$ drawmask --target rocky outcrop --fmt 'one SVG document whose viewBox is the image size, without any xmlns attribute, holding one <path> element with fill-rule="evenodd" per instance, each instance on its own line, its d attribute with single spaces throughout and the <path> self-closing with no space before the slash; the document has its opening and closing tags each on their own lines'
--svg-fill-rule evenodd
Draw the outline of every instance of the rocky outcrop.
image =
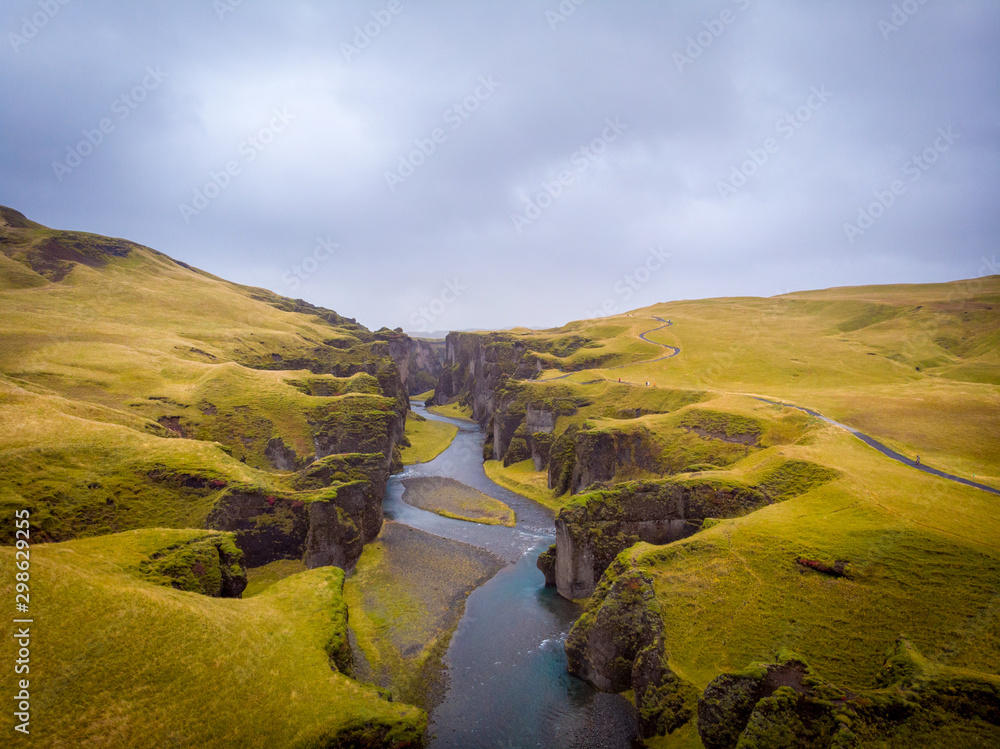
<svg viewBox="0 0 1000 749">
<path fill-rule="evenodd" d="M 411 339 L 411 344 L 407 367 L 409 375 L 406 384 L 410 395 L 416 395 L 435 388 L 442 372 L 446 348 L 445 341 L 438 340 Z"/>
<path fill-rule="evenodd" d="M 565 646 L 569 671 L 604 691 L 619 692 L 633 689 L 639 718 L 640 731 L 643 737 L 669 733 L 693 717 L 697 699 L 697 691 L 670 670 L 664 644 L 662 615 L 649 574 L 625 560 L 619 560 L 606 577 L 583 615 L 571 630 Z"/>
<path fill-rule="evenodd" d="M 698 703 L 698 730 L 705 749 L 734 749 L 738 747 L 767 747 L 771 749 L 797 749 L 802 746 L 823 749 L 885 745 L 904 736 L 909 746 L 930 746 L 943 735 L 940 730 L 947 725 L 964 737 L 962 746 L 987 745 L 1000 734 L 1000 681 L 994 676 L 930 664 L 902 638 L 884 665 L 879 680 L 882 688 L 860 692 L 847 692 L 818 677 L 800 656 L 781 654 L 775 664 L 752 664 L 746 671 L 720 675 L 708 685 Z"/>
<path fill-rule="evenodd" d="M 497 406 L 503 389 L 511 379 L 528 379 L 537 375 L 541 370 L 541 364 L 527 348 L 524 342 L 507 333 L 466 333 L 454 332 L 447 335 L 443 369 L 435 390 L 434 403 L 442 405 L 460 396 L 465 404 L 471 407 L 474 417 L 485 429 Z M 507 445 L 503 442 L 504 449 L 497 457 L 501 457 Z M 508 440 L 515 430 L 511 428 Z"/>
<path fill-rule="evenodd" d="M 267 442 L 264 452 L 265 456 L 276 470 L 285 471 L 292 471 L 297 469 L 299 465 L 299 460 L 295 450 L 288 446 L 282 438 L 273 438 Z"/>
<path fill-rule="evenodd" d="M 611 481 L 619 470 L 625 467 L 636 468 L 654 473 L 660 473 L 658 457 L 661 450 L 654 441 L 651 433 L 645 427 L 626 431 L 613 429 L 591 430 L 579 430 L 574 441 L 574 453 L 568 489 L 573 493 L 577 493 L 595 483 Z M 550 489 L 556 482 L 556 476 L 562 474 L 563 467 L 559 466 L 558 473 L 551 470 L 549 475 Z"/>
<path fill-rule="evenodd" d="M 387 353 L 396 364 L 406 395 L 415 395 L 434 388 L 441 371 L 444 354 L 444 342 L 415 339 L 408 336 L 399 328 L 392 330 L 383 328 L 373 334 L 374 339 L 388 343 Z"/>
<path fill-rule="evenodd" d="M 556 544 L 551 544 L 548 549 L 540 554 L 536 562 L 537 568 L 543 573 L 546 587 L 555 586 Z"/>
<path fill-rule="evenodd" d="M 554 430 L 558 414 L 552 410 L 547 409 L 529 404 L 525 410 L 525 419 L 526 429 L 529 434 L 544 433 L 551 434 Z"/>
<path fill-rule="evenodd" d="M 756 489 L 732 482 L 704 479 L 631 482 L 601 489 L 579 496 L 561 510 L 556 519 L 556 583 L 558 592 L 565 598 L 576 599 L 590 596 L 605 570 L 620 552 L 639 541 L 657 544 L 666 544 L 686 537 L 698 531 L 706 518 L 721 518 L 737 516 L 767 504 L 767 496 Z"/>
<path fill-rule="evenodd" d="M 234 543 L 233 537 L 228 534 L 213 534 L 170 546 L 152 554 L 139 565 L 140 572 L 152 581 L 185 591 L 194 592 L 213 597 L 240 598 L 248 582 L 242 552 Z"/>
<path fill-rule="evenodd" d="M 254 567 L 281 559 L 302 559 L 309 568 L 332 565 L 352 570 L 365 545 L 377 537 L 383 521 L 382 500 L 388 478 L 388 468 L 383 454 L 364 454 L 332 455 L 318 461 L 303 470 L 297 481 L 306 492 L 289 496 L 276 495 L 252 486 L 228 487 L 208 516 L 207 526 L 214 529 L 232 531 L 248 565 Z"/>
</svg>

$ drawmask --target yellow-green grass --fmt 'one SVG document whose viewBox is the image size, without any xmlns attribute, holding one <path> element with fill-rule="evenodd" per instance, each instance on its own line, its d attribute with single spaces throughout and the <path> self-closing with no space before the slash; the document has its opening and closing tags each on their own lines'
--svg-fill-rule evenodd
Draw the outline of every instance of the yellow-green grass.
<svg viewBox="0 0 1000 749">
<path fill-rule="evenodd" d="M 609 319 L 573 322 L 555 332 L 565 336 L 587 336 L 602 346 L 629 354 L 634 363 L 613 370 L 606 367 L 577 372 L 557 383 L 587 382 L 596 378 L 634 383 L 643 390 L 647 381 L 661 388 L 753 393 L 810 407 L 869 432 L 904 452 L 942 469 L 1000 485 L 1000 444 L 994 437 L 1000 429 L 1000 275 L 946 284 L 866 287 L 797 293 L 773 298 L 725 298 L 661 304 Z M 679 356 L 650 363 L 641 362 L 667 353 L 666 349 L 638 340 L 638 334 L 661 325 L 654 317 L 670 319 L 674 325 L 649 334 L 651 340 L 681 348 Z M 542 379 L 561 373 L 554 369 L 543 372 Z M 572 366 L 567 358 L 560 367 Z"/>
<path fill-rule="evenodd" d="M 356 665 L 358 676 L 390 689 L 397 698 L 429 707 L 440 694 L 441 661 L 453 631 L 462 615 L 466 597 L 503 567 L 503 562 L 484 550 L 422 532 L 387 520 L 376 542 L 366 546 L 353 574 L 346 583 L 344 594 L 350 613 L 350 626 L 356 641 Z"/>
<path fill-rule="evenodd" d="M 410 396 L 410 400 L 420 402 L 425 402 L 431 399 L 434 395 L 435 391 L 432 389 L 417 395 Z"/>
<path fill-rule="evenodd" d="M 277 472 L 265 448 L 277 438 L 301 460 L 315 452 L 314 427 L 335 413 L 347 413 L 355 421 L 396 407 L 395 400 L 382 397 L 378 379 L 362 372 L 349 377 L 313 374 L 310 369 L 269 370 L 293 362 L 320 372 L 372 359 L 366 345 L 372 334 L 323 310 L 331 322 L 302 311 L 309 308 L 260 289 L 239 286 L 175 262 L 153 250 L 119 240 L 54 230 L 14 220 L 3 210 L 0 275 L 0 471 L 0 511 L 31 506 L 36 530 L 56 540 L 141 527 L 198 527 L 220 492 L 185 488 L 155 477 L 189 475 L 224 484 L 241 483 L 288 496 L 293 490 L 290 475 Z M 58 259 L 59 251 L 40 251 L 53 242 L 90 252 L 103 268 L 78 264 L 56 283 L 13 258 L 44 268 Z M 101 247 L 130 251 L 126 258 L 100 252 Z"/>
<path fill-rule="evenodd" d="M 827 426 L 808 444 L 769 448 L 767 452 L 834 465 L 842 476 L 801 496 L 734 520 L 724 521 L 688 539 L 663 547 L 640 544 L 625 552 L 651 573 L 661 606 L 671 668 L 702 689 L 722 670 L 740 670 L 752 661 L 770 661 L 783 646 L 805 656 L 821 675 L 848 688 L 870 688 L 887 650 L 902 633 L 929 658 L 953 666 L 989 672 L 1000 670 L 1000 620 L 996 616 L 996 585 L 1000 577 L 1000 524 L 991 495 L 923 474 L 889 460 L 843 432 Z M 834 579 L 796 565 L 797 557 L 827 561 L 845 560 L 851 564 L 847 578 Z M 763 458 L 760 453 L 731 473 L 751 473 Z"/>
<path fill-rule="evenodd" d="M 321 568 L 287 578 L 250 600 L 216 599 L 152 584 L 139 577 L 138 563 L 168 545 L 203 535 L 205 531 L 144 530 L 57 544 L 34 545 L 31 549 L 31 603 L 32 633 L 30 669 L 32 704 L 31 744 L 40 747 L 233 746 L 257 747 L 322 745 L 324 738 L 351 727 L 386 725 L 399 736 L 418 736 L 427 724 L 424 713 L 416 708 L 383 701 L 374 689 L 336 672 L 326 649 L 345 632 L 341 569 Z M 1 584 L 5 600 L 14 601 L 14 574 L 7 574 Z M 14 549 L 2 546 L 3 569 L 13 570 Z M 13 663 L 13 640 L 7 637 L 0 649 L 6 662 Z M 2 731 L 13 736 L 11 711 L 4 712 Z"/>
<path fill-rule="evenodd" d="M 402 480 L 405 489 L 401 499 L 414 506 L 450 518 L 484 524 L 512 527 L 517 523 L 514 511 L 504 503 L 453 479 L 441 477 L 420 477 Z"/>
<path fill-rule="evenodd" d="M 469 422 L 473 421 L 471 408 L 462 405 L 456 402 L 444 405 L 437 405 L 428 407 L 428 411 L 435 414 Z"/>
<path fill-rule="evenodd" d="M 407 415 L 405 434 L 411 445 L 402 449 L 401 454 L 403 465 L 409 465 L 431 461 L 449 447 L 458 431 L 455 425 L 443 422 L 426 419 L 412 412 Z"/>
<path fill-rule="evenodd" d="M 697 728 L 697 720 L 692 720 L 686 723 L 669 735 L 654 737 L 645 741 L 645 749 L 704 749 L 704 745 L 701 741 Z"/>
<path fill-rule="evenodd" d="M 288 475 L 259 470 L 235 459 L 223 445 L 215 442 L 163 437 L 129 424 L 127 413 L 50 394 L 42 396 L 0 376 L 0 432 L 5 436 L 0 445 L 0 508 L 9 513 L 17 509 L 32 509 L 32 526 L 48 540 L 64 540 L 79 536 L 92 536 L 140 527 L 166 527 L 183 528 L 203 526 L 212 507 L 229 486 L 244 485 L 290 499 L 310 501 L 317 492 L 296 491 Z M 184 477 L 195 476 L 204 483 L 199 487 L 184 486 Z M 4 538 L 14 533 L 7 529 Z"/>
<path fill-rule="evenodd" d="M 485 461 L 484 466 L 485 472 L 490 479 L 499 485 L 536 502 L 556 513 L 571 497 L 568 492 L 560 497 L 556 497 L 554 491 L 548 488 L 548 471 L 534 471 L 534 461 L 529 459 L 505 467 L 501 461 L 493 460 Z"/>
<path fill-rule="evenodd" d="M 279 581 L 307 570 L 305 563 L 301 560 L 284 559 L 275 561 L 258 567 L 247 569 L 247 576 L 248 584 L 242 596 L 245 600 L 261 593 L 272 585 Z"/>
</svg>

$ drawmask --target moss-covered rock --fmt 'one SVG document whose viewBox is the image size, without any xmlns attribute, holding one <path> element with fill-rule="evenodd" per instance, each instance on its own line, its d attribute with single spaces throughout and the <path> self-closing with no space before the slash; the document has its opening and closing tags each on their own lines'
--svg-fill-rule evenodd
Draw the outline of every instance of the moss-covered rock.
<svg viewBox="0 0 1000 749">
<path fill-rule="evenodd" d="M 694 686 L 679 678 L 669 667 L 663 636 L 662 614 L 650 577 L 623 555 L 609 569 L 583 615 L 571 630 L 565 646 L 570 671 L 605 691 L 634 690 L 641 734 L 645 737 L 667 734 L 689 721 L 694 716 L 698 695 Z"/>
<path fill-rule="evenodd" d="M 140 563 L 140 571 L 152 581 L 178 589 L 214 597 L 239 598 L 247 584 L 246 568 L 243 563 L 243 552 L 237 547 L 230 533 L 209 535 L 169 547 L 153 554 L 146 560 Z"/>
<path fill-rule="evenodd" d="M 556 544 L 551 544 L 548 549 L 540 554 L 536 562 L 536 566 L 544 575 L 546 586 L 555 586 Z"/>
<path fill-rule="evenodd" d="M 669 543 L 696 533 L 706 518 L 725 518 L 738 516 L 767 504 L 769 499 L 759 490 L 735 482 L 716 479 L 665 480 L 623 483 L 579 495 L 561 510 L 556 519 L 556 580 L 559 593 L 570 600 L 589 596 L 606 568 L 619 553 L 640 540 L 656 544 Z"/>
<path fill-rule="evenodd" d="M 721 675 L 708 685 L 698 704 L 698 732 L 706 749 L 850 749 L 868 746 L 932 746 L 958 749 L 973 745 L 995 745 L 1000 736 L 1000 677 L 939 666 L 924 659 L 902 638 L 884 665 L 880 679 L 881 689 L 847 693 L 820 678 L 796 655 L 783 655 L 774 664 L 753 664 L 743 673 Z"/>
</svg>

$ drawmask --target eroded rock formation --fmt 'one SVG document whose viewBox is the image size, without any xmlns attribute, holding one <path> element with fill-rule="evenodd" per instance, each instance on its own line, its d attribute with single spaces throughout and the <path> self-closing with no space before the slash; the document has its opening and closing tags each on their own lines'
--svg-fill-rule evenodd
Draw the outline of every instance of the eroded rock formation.
<svg viewBox="0 0 1000 749">
<path fill-rule="evenodd" d="M 592 594 L 601 576 L 619 553 L 640 540 L 656 544 L 666 544 L 686 537 L 698 531 L 705 519 L 732 517 L 768 504 L 768 497 L 758 490 L 732 482 L 704 479 L 688 479 L 680 481 L 671 480 L 632 482 L 599 489 L 579 496 L 561 510 L 556 519 L 556 549 L 555 582 L 560 594 L 569 599 L 585 598 Z"/>
</svg>

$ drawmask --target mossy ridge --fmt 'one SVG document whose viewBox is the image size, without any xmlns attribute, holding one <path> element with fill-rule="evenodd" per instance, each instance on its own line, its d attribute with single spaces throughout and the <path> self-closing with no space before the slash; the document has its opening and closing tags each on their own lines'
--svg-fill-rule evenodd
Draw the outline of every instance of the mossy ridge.
<svg viewBox="0 0 1000 749">
<path fill-rule="evenodd" d="M 401 437 L 405 410 L 402 382 L 391 353 L 400 340 L 384 340 L 337 313 L 262 290 L 232 284 L 143 247 L 119 240 L 49 230 L 17 218 L 0 229 L 5 259 L 33 274 L 20 260 L 37 251 L 67 265 L 61 280 L 39 278 L 43 284 L 0 293 L 0 306 L 7 324 L 0 333 L 0 388 L 15 408 L 0 415 L 29 426 L 0 446 L 0 460 L 18 485 L 1 500 L 31 506 L 42 538 L 58 539 L 152 525 L 201 526 L 214 501 L 211 481 L 251 483 L 281 493 L 293 487 L 275 472 L 294 472 L 315 457 L 317 436 L 326 452 L 382 452 L 388 461 L 394 457 L 393 441 Z M 163 474 L 203 476 L 211 485 L 177 485 L 144 476 L 144 462 Z M 32 473 L 46 475 L 49 486 L 32 486 Z M 11 452 L 46 444 L 46 453 Z M 342 425 L 351 432 L 348 439 L 330 434 Z M 203 315 L 209 302 L 214 315 Z"/>
<path fill-rule="evenodd" d="M 60 614 L 47 620 L 46 635 L 33 646 L 32 668 L 34 731 L 73 745 L 98 745 L 111 747 L 160 746 L 173 742 L 206 746 L 236 742 L 246 747 L 293 746 L 301 738 L 315 735 L 348 736 L 355 726 L 367 724 L 392 726 L 397 746 L 418 746 L 426 724 L 426 714 L 412 707 L 384 702 L 375 691 L 332 670 L 330 655 L 345 627 L 341 588 L 343 571 L 326 567 L 290 577 L 248 601 L 214 598 L 158 585 L 135 576 L 141 562 L 165 548 L 206 536 L 204 531 L 141 530 L 97 538 L 36 546 L 32 548 L 32 589 L 44 606 Z M 192 709 L 214 716 L 211 721 L 191 721 Z M 0 555 L 13 565 L 13 548 L 0 548 Z M 233 710 L 233 705 L 253 703 L 253 711 Z M 4 593 L 13 596 L 12 582 L 4 581 Z M 86 648 L 81 648 L 81 633 L 86 633 Z"/>
</svg>

